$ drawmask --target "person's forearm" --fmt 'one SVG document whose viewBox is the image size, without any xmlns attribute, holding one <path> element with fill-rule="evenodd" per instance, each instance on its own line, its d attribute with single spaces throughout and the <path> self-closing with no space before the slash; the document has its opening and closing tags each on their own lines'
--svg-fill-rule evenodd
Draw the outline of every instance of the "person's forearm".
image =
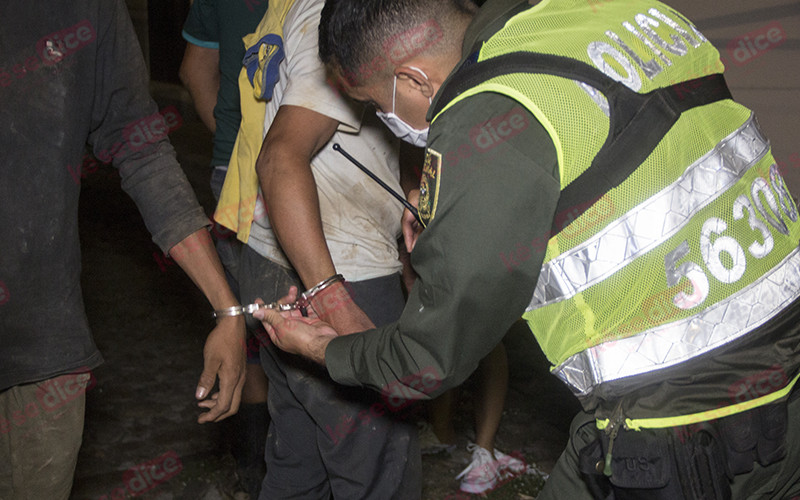
<svg viewBox="0 0 800 500">
<path fill-rule="evenodd" d="M 223 269 L 209 234 L 205 228 L 201 228 L 182 240 L 170 249 L 170 255 L 181 267 L 204 294 L 215 310 L 222 309 L 238 305 L 238 301 L 230 289 L 226 280 Z"/>
<path fill-rule="evenodd" d="M 302 165 L 304 158 L 277 150 L 265 154 L 263 164 L 259 158 L 259 176 L 264 196 L 268 202 L 270 222 L 284 252 L 291 262 L 306 287 L 310 287 L 336 273 L 325 239 L 319 209 L 319 202 L 313 175 L 310 168 Z"/>
<path fill-rule="evenodd" d="M 325 366 L 325 354 L 328 344 L 336 337 L 332 336 L 325 336 L 323 337 L 317 337 L 309 340 L 307 344 L 307 352 L 306 357 L 312 361 L 322 366 Z"/>
<path fill-rule="evenodd" d="M 336 120 L 302 107 L 288 105 L 281 107 L 272 122 L 257 160 L 256 168 L 272 228 L 284 252 L 297 272 L 306 289 L 311 288 L 337 273 L 327 245 L 323 229 L 316 184 L 312 171 L 311 160 L 317 152 L 329 142 L 339 124 Z M 339 334 L 347 334 L 371 328 L 373 324 L 366 315 L 355 304 L 347 289 L 340 283 L 335 283 L 310 299 L 310 305 L 319 318 L 333 326 Z M 314 358 L 321 363 L 324 357 L 324 345 L 315 351 Z"/>
<path fill-rule="evenodd" d="M 213 112 L 216 105 L 220 81 L 219 70 L 219 50 L 211 49 L 197 46 L 188 42 L 186 50 L 179 72 L 179 77 L 191 96 L 198 114 L 205 125 L 214 134 L 216 129 L 216 124 Z"/>
<path fill-rule="evenodd" d="M 332 137 L 338 125 L 337 121 L 307 109 L 295 106 L 281 106 L 272 123 L 256 162 L 256 168 L 272 228 L 284 252 L 299 275 L 306 288 L 311 287 L 335 274 L 335 268 L 327 246 L 323 230 L 316 184 L 312 171 L 311 159 Z"/>
<path fill-rule="evenodd" d="M 245 378 L 245 324 L 243 315 L 224 317 L 218 320 L 217 325 L 207 337 L 203 351 L 204 365 L 194 395 L 199 401 L 198 405 L 207 410 L 197 418 L 199 423 L 219 421 L 235 413 L 238 409 Z M 217 310 L 237 306 L 238 302 L 226 281 L 223 269 L 206 228 L 201 228 L 188 236 L 170 249 L 170 255 L 178 263 L 211 303 L 212 309 Z M 218 380 L 219 391 L 212 394 L 213 389 Z"/>
<path fill-rule="evenodd" d="M 190 93 L 198 115 L 203 123 L 213 135 L 216 131 L 216 123 L 214 115 L 214 109 L 216 105 L 216 97 L 219 84 L 218 78 L 215 83 L 205 82 L 201 85 L 191 84 L 193 85 L 185 84 Z"/>
</svg>

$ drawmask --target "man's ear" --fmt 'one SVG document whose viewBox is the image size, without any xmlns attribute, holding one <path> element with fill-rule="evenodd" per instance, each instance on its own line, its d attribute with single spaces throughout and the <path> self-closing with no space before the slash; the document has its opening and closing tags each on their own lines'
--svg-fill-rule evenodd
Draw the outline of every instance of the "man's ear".
<svg viewBox="0 0 800 500">
<path fill-rule="evenodd" d="M 427 98 L 432 98 L 435 93 L 433 85 L 426 73 L 418 68 L 410 66 L 400 66 L 395 69 L 394 73 L 397 77 L 399 81 L 404 81 L 414 89 L 418 90 Z"/>
</svg>

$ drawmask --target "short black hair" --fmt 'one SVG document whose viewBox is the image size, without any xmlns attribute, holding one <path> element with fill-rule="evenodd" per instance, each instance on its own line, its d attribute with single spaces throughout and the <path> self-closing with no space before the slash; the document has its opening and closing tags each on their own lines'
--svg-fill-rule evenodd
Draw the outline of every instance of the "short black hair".
<svg viewBox="0 0 800 500">
<path fill-rule="evenodd" d="M 322 12 L 319 30 L 319 54 L 323 63 L 342 72 L 351 85 L 365 83 L 377 74 L 388 73 L 393 69 L 393 65 L 422 52 L 440 52 L 453 49 L 460 50 L 461 40 L 452 40 L 457 27 L 466 25 L 478 9 L 473 0 L 327 0 Z M 455 42 L 457 47 L 450 46 Z"/>
</svg>

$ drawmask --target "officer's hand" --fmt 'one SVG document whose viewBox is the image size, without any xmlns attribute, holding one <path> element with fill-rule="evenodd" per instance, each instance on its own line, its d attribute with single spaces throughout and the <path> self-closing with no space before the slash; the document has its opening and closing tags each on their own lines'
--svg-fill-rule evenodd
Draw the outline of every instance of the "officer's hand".
<svg viewBox="0 0 800 500">
<path fill-rule="evenodd" d="M 408 209 L 404 209 L 402 220 L 402 230 L 407 251 L 411 253 L 416 243 L 416 241 L 423 228 L 419 223 L 414 216 Z M 418 207 L 420 194 L 419 188 L 409 191 L 408 200 L 414 207 Z"/>
<path fill-rule="evenodd" d="M 252 314 L 256 318 L 261 320 L 273 344 L 287 352 L 301 355 L 318 363 L 324 365 L 325 350 L 329 342 L 339 334 L 329 325 L 317 319 L 303 317 L 298 309 L 280 313 L 271 309 L 261 309 Z"/>
</svg>

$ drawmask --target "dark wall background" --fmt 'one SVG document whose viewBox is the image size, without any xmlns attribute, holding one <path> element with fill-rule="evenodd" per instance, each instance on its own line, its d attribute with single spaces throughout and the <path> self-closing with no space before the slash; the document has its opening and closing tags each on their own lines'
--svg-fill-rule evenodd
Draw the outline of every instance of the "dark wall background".
<svg viewBox="0 0 800 500">
<path fill-rule="evenodd" d="M 190 7 L 190 0 L 150 0 L 147 4 L 147 23 L 149 34 L 149 47 L 144 51 L 149 54 L 149 58 L 151 79 L 164 82 L 179 83 L 178 72 L 186 44 L 181 35 L 182 28 Z"/>
<path fill-rule="evenodd" d="M 179 84 L 178 71 L 185 48 L 185 42 L 181 35 L 182 28 L 190 7 L 191 0 L 126 0 L 127 5 L 146 61 L 150 70 L 151 80 Z"/>
</svg>

